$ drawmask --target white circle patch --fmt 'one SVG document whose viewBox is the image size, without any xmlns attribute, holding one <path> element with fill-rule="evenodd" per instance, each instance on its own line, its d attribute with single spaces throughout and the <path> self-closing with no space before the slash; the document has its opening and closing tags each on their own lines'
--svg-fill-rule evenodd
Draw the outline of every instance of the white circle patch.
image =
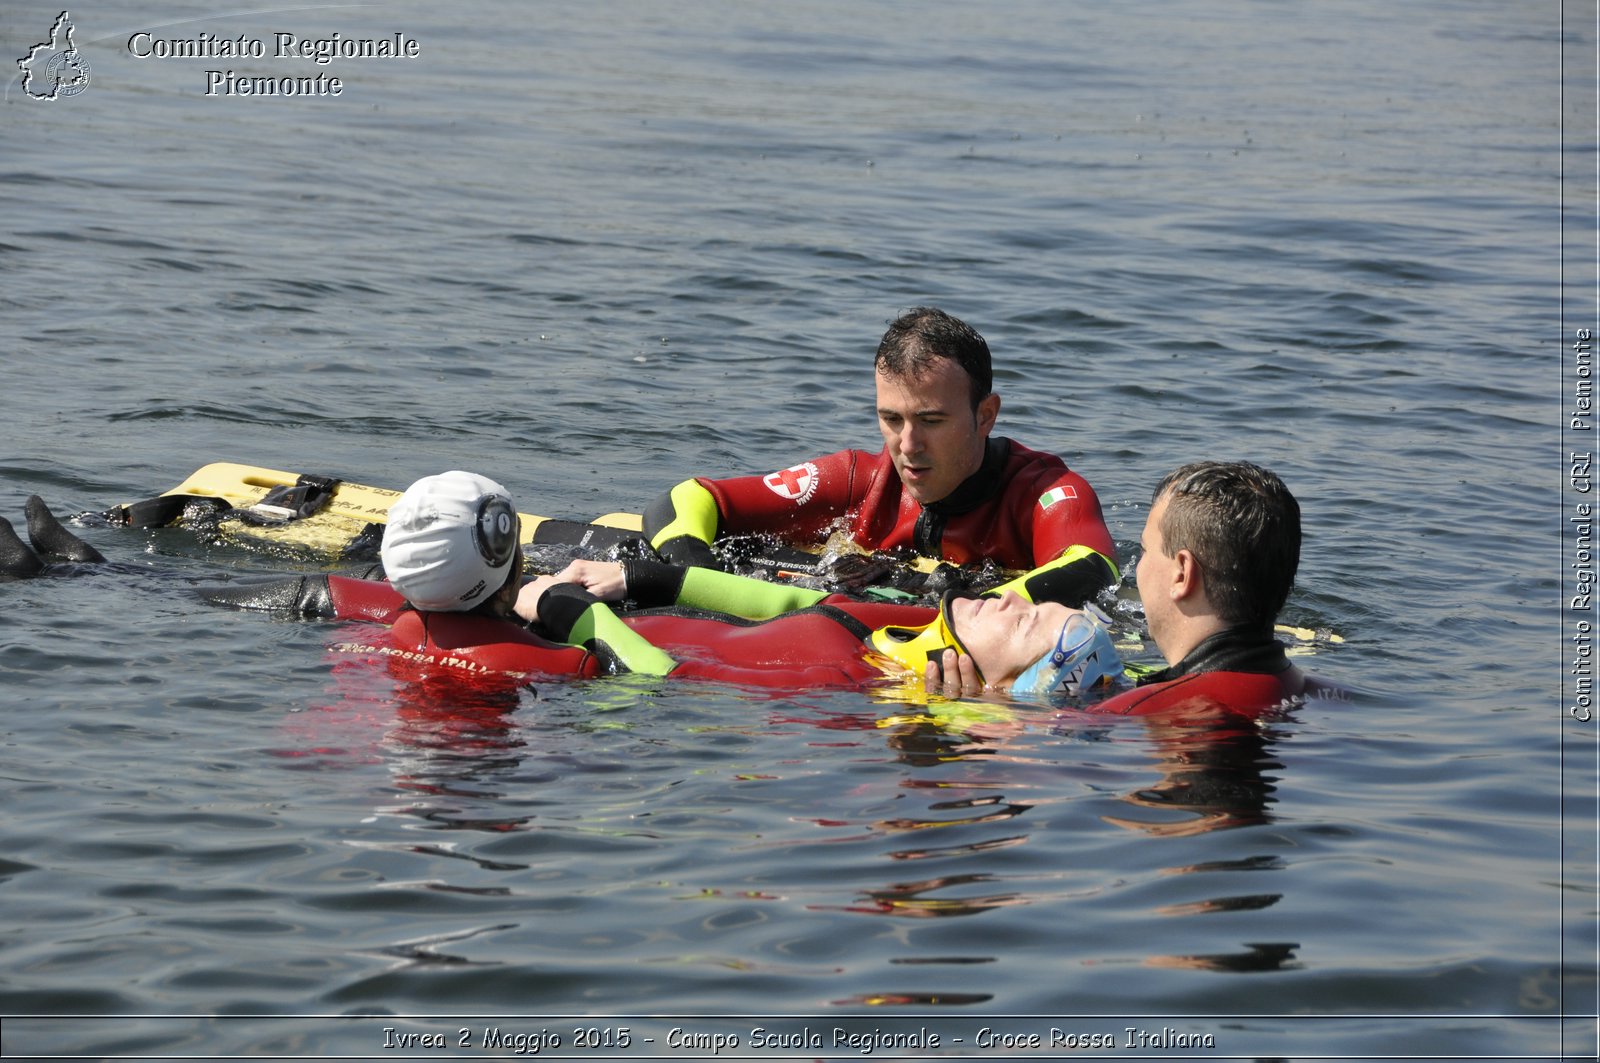
<svg viewBox="0 0 1600 1063">
<path fill-rule="evenodd" d="M 810 461 L 771 474 L 763 478 L 763 483 L 777 495 L 794 501 L 797 505 L 804 504 L 815 492 L 820 476 L 817 466 Z"/>
</svg>

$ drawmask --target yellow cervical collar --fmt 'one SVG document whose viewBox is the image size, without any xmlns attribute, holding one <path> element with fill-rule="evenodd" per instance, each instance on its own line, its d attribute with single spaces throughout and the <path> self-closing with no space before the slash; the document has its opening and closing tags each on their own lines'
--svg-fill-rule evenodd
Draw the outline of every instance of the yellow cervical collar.
<svg viewBox="0 0 1600 1063">
<path fill-rule="evenodd" d="M 923 627 L 899 627 L 891 626 L 877 629 L 870 634 L 869 643 L 874 651 L 899 663 L 915 674 L 919 679 L 924 676 L 928 661 L 940 657 L 944 650 L 953 648 L 960 653 L 968 652 L 954 631 L 948 615 L 948 605 L 954 596 L 947 594 L 941 601 L 937 616 Z"/>
</svg>

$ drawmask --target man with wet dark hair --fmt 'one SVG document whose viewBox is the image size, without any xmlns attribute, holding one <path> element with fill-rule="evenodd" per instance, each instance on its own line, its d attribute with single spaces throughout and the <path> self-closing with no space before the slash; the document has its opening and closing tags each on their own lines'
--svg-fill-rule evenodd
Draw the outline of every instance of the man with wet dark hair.
<svg viewBox="0 0 1600 1063">
<path fill-rule="evenodd" d="M 1299 505 L 1282 480 L 1269 471 L 1249 463 L 1198 462 L 1183 466 L 1166 475 L 1153 492 L 1152 507 L 1166 499 L 1159 525 L 1164 548 L 1173 555 L 1187 550 L 1209 578 L 1208 597 L 1219 619 L 1227 624 L 1271 627 L 1289 595 L 1298 565 L 1301 537 Z"/>
<path fill-rule="evenodd" d="M 1343 697 L 1345 692 L 1294 667 L 1274 633 L 1275 621 L 1291 590 L 1298 565 L 1301 537 L 1300 506 L 1280 477 L 1248 462 L 1199 462 L 1178 467 L 1157 485 L 1142 536 L 1136 579 L 1149 633 L 1169 666 L 1142 678 L 1136 688 L 1108 699 L 1096 711 L 1133 714 L 1170 711 L 1257 713 L 1295 704 L 1310 697 Z"/>
<path fill-rule="evenodd" d="M 766 535 L 805 545 L 819 545 L 841 527 L 852 543 L 867 551 L 900 551 L 960 565 L 985 562 L 1023 574 L 992 590 L 1013 590 L 1029 601 L 1081 606 L 1118 578 L 1115 549 L 1091 485 L 1058 458 L 991 434 L 1002 402 L 993 390 L 990 351 L 984 338 L 967 324 L 937 308 L 918 307 L 895 319 L 882 338 L 875 358 L 876 410 L 884 447 L 878 454 L 850 449 L 794 465 L 769 475 L 683 481 L 644 510 L 644 535 L 662 556 L 678 563 L 716 567 L 712 543 L 723 536 Z"/>
<path fill-rule="evenodd" d="M 892 377 L 903 377 L 917 375 L 932 369 L 937 359 L 945 358 L 956 363 L 968 375 L 972 409 L 977 414 L 982 400 L 992 393 L 992 363 L 990 350 L 984 338 L 966 323 L 936 308 L 924 307 L 912 310 L 893 321 L 878 345 L 875 361 L 876 372 Z"/>
</svg>

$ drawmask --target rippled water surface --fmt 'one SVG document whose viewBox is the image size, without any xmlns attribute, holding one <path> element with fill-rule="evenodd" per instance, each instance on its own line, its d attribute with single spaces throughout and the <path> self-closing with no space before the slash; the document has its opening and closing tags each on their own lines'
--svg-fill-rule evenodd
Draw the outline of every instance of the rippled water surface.
<svg viewBox="0 0 1600 1063">
<path fill-rule="evenodd" d="M 1060 453 L 1096 486 L 1128 563 L 1157 477 L 1187 459 L 1248 458 L 1279 470 L 1303 502 L 1308 538 L 1287 621 L 1324 632 L 1311 666 L 1359 692 L 1245 735 L 1218 736 L 1017 710 L 931 719 L 863 696 L 602 681 L 546 684 L 514 706 L 420 697 L 330 655 L 337 628 L 202 608 L 190 586 L 305 564 L 171 533 L 80 529 L 110 560 L 1 586 L 0 1008 L 7 1054 L 396 1057 L 399 1033 L 450 1035 L 435 1057 L 485 1055 L 484 1031 L 634 1031 L 587 1054 L 710 1055 L 686 1036 L 787 1029 L 793 1058 L 860 1058 L 859 1048 L 805 1042 L 808 1031 L 932 1031 L 945 1051 L 993 1057 L 976 1033 L 1056 1027 L 1089 1045 L 1045 1056 L 1546 1057 L 1594 1050 L 1594 733 L 1567 720 L 1562 702 L 1561 175 L 1593 174 L 1593 115 L 1559 91 L 1562 54 L 1593 66 L 1594 10 L 1431 0 L 1414 3 L 653 4 L 601 3 L 392 4 L 237 13 L 194 3 L 99 5 L 70 13 L 93 80 L 80 95 L 41 103 L 9 84 L 0 127 L 0 318 L 5 324 L 0 510 L 16 523 L 30 493 L 72 514 L 161 492 L 207 461 L 230 460 L 396 487 L 442 468 L 473 467 L 507 483 L 526 511 L 578 517 L 637 507 L 686 474 L 764 471 L 846 445 L 876 447 L 868 364 L 887 320 L 929 302 L 977 325 L 996 352 L 1002 433 Z M 415 38 L 413 60 L 274 58 L 273 33 Z M 135 33 L 263 39 L 261 59 L 136 58 L 127 44 Z M 206 97 L 207 69 L 248 77 L 338 76 L 338 98 Z M 8 61 L 45 37 L 60 8 L 22 0 L 0 10 Z"/>
</svg>

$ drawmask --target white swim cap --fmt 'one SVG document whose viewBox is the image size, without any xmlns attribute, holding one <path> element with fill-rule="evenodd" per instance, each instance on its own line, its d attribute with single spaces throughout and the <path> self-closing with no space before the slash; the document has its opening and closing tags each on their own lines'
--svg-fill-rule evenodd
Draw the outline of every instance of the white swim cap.
<svg viewBox="0 0 1600 1063">
<path fill-rule="evenodd" d="M 380 553 L 387 578 L 415 608 L 436 611 L 468 611 L 504 587 L 519 540 L 519 518 L 504 487 L 486 477 L 462 471 L 452 471 L 418 480 L 390 508 Z"/>
</svg>

